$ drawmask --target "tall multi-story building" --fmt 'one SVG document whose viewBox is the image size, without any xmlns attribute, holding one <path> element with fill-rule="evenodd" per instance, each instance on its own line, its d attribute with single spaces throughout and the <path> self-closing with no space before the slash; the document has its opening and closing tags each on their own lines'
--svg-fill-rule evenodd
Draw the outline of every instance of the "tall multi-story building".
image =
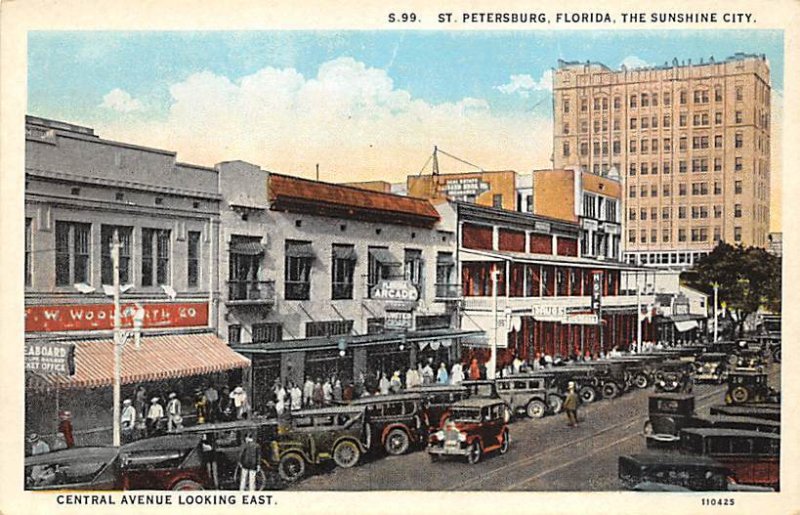
<svg viewBox="0 0 800 515">
<path fill-rule="evenodd" d="M 769 67 L 764 55 L 737 54 L 720 62 L 677 62 L 649 68 L 612 70 L 600 63 L 560 62 L 554 76 L 554 167 L 580 166 L 598 175 L 616 169 L 623 179 L 624 259 L 637 264 L 684 267 L 711 251 L 720 240 L 743 245 L 766 246 L 769 227 L 770 159 L 770 88 Z"/>
</svg>

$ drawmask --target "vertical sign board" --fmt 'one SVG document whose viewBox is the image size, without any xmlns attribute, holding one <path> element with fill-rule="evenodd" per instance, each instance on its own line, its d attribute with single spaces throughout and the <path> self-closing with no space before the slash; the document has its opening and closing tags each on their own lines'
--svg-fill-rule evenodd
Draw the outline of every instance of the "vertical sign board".
<svg viewBox="0 0 800 515">
<path fill-rule="evenodd" d="M 601 307 L 602 286 L 603 276 L 603 272 L 593 272 L 592 277 L 591 307 L 593 312 L 599 312 Z"/>
</svg>

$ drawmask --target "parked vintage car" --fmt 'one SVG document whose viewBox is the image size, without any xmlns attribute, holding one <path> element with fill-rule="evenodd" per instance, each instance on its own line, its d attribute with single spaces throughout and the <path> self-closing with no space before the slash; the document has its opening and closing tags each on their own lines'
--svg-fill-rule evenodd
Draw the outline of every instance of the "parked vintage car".
<svg viewBox="0 0 800 515">
<path fill-rule="evenodd" d="M 604 399 L 612 399 L 617 397 L 629 389 L 631 383 L 627 382 L 630 377 L 630 372 L 626 373 L 626 364 L 620 361 L 608 360 L 598 360 L 589 364 L 595 369 L 596 385 L 602 393 Z"/>
<path fill-rule="evenodd" d="M 667 448 L 676 447 L 680 441 L 680 430 L 686 427 L 692 427 L 695 415 L 694 411 L 695 399 L 693 395 L 678 393 L 657 393 L 650 395 L 648 402 L 648 419 L 644 425 L 643 432 L 646 437 L 646 444 L 648 448 Z"/>
<path fill-rule="evenodd" d="M 497 389 L 497 383 L 493 380 L 482 379 L 478 380 L 465 380 L 460 384 L 467 389 L 467 398 L 496 399 L 502 399 Z M 504 417 L 506 423 L 510 422 L 513 416 L 513 412 L 509 404 L 503 400 L 505 406 Z"/>
<path fill-rule="evenodd" d="M 508 451 L 510 444 L 510 433 L 504 418 L 505 404 L 499 400 L 473 398 L 454 404 L 451 410 L 451 416 L 444 428 L 430 435 L 427 449 L 431 460 L 435 461 L 442 457 L 454 456 L 466 458 L 467 462 L 471 464 L 478 463 L 484 454 L 497 450 L 500 454 L 504 454 Z"/>
<path fill-rule="evenodd" d="M 422 394 L 415 392 L 363 397 L 350 403 L 351 407 L 362 407 L 365 411 L 366 421 L 370 428 L 372 439 L 372 447 L 381 446 L 388 455 L 402 455 L 412 447 L 426 442 L 430 424 L 424 408 Z"/>
<path fill-rule="evenodd" d="M 728 354 L 722 353 L 705 353 L 696 357 L 694 362 L 695 372 L 694 380 L 699 383 L 704 382 L 712 382 L 720 385 L 727 377 L 728 359 Z"/>
<path fill-rule="evenodd" d="M 753 369 L 762 368 L 766 365 L 765 353 L 766 352 L 759 348 L 749 348 L 740 350 L 737 356 L 736 368 L 749 368 Z"/>
<path fill-rule="evenodd" d="M 716 460 L 733 471 L 738 482 L 769 487 L 778 489 L 780 481 L 779 459 L 780 453 L 780 435 L 769 433 L 731 429 L 707 428 L 689 428 L 681 431 L 681 449 L 683 453 L 709 457 Z"/>
<path fill-rule="evenodd" d="M 564 366 L 538 370 L 529 374 L 532 375 L 544 375 L 552 378 L 552 387 L 558 391 L 561 398 L 566 396 L 568 386 L 570 382 L 574 383 L 582 402 L 587 403 L 595 402 L 599 395 L 595 370 L 590 366 L 575 364 Z"/>
<path fill-rule="evenodd" d="M 693 380 L 692 376 L 693 368 L 692 364 L 688 362 L 680 360 L 669 360 L 660 363 L 654 373 L 654 384 L 656 392 L 670 392 L 691 393 L 693 386 Z"/>
<path fill-rule="evenodd" d="M 563 398 L 559 392 L 554 386 L 552 377 L 545 375 L 525 374 L 496 379 L 497 390 L 501 398 L 510 406 L 512 413 L 517 414 L 523 411 L 529 418 L 542 418 L 548 413 L 559 413 L 563 405 Z"/>
<path fill-rule="evenodd" d="M 712 415 L 705 417 L 696 417 L 692 424 L 692 427 L 705 427 L 735 429 L 772 433 L 779 434 L 781 425 L 779 421 L 753 417 L 717 415 Z"/>
<path fill-rule="evenodd" d="M 203 461 L 200 439 L 197 435 L 166 435 L 137 441 L 120 447 L 78 447 L 27 457 L 25 461 L 25 486 L 30 490 L 198 490 L 214 486 Z"/>
<path fill-rule="evenodd" d="M 25 457 L 25 489 L 30 490 L 110 490 L 121 489 L 120 473 L 117 448 L 109 447 L 76 447 L 33 456 Z"/>
<path fill-rule="evenodd" d="M 769 387 L 766 373 L 758 370 L 742 369 L 736 369 L 728 373 L 728 390 L 724 400 L 728 404 L 743 404 L 748 403 L 771 402 L 780 403 L 779 392 Z"/>
<path fill-rule="evenodd" d="M 449 385 L 432 384 L 416 387 L 410 391 L 419 392 L 422 397 L 424 410 L 429 423 L 429 430 L 435 430 L 441 428 L 449 415 L 449 410 L 452 404 L 469 397 L 469 393 L 466 387 L 462 385 Z"/>
<path fill-rule="evenodd" d="M 643 483 L 653 483 L 661 485 L 670 485 L 694 491 L 725 491 L 733 480 L 733 472 L 717 461 L 707 457 L 686 455 L 673 453 L 622 455 L 618 461 L 618 476 L 624 488 L 633 489 Z"/>
<path fill-rule="evenodd" d="M 290 426 L 281 428 L 275 438 L 267 455 L 268 465 L 277 471 L 280 478 L 287 482 L 295 482 L 304 476 L 308 467 L 313 467 L 332 460 L 338 467 L 347 468 L 355 466 L 361 458 L 362 454 L 368 451 L 371 445 L 371 428 L 366 421 L 365 406 L 345 406 L 302 410 L 292 412 Z"/>
<path fill-rule="evenodd" d="M 690 491 L 738 491 L 761 492 L 774 491 L 774 488 L 738 484 L 732 471 L 717 461 L 709 458 L 671 453 L 641 454 L 619 457 L 619 477 L 623 486 L 633 491 L 652 491 L 667 492 Z"/>
<path fill-rule="evenodd" d="M 779 422 L 781 417 L 781 410 L 779 404 L 745 404 L 743 405 L 723 405 L 711 406 L 710 411 L 711 415 L 740 416 L 765 419 Z"/>
</svg>

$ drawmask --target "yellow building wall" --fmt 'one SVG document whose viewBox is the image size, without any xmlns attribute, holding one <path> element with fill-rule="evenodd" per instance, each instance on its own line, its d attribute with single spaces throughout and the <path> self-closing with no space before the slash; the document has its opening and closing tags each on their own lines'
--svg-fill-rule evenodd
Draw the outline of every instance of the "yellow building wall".
<svg viewBox="0 0 800 515">
<path fill-rule="evenodd" d="M 367 190 L 387 193 L 391 193 L 391 183 L 384 181 L 365 181 L 363 182 L 357 182 L 343 183 L 343 185 L 348 186 L 354 187 Z"/>
<path fill-rule="evenodd" d="M 578 219 L 575 214 L 574 181 L 572 170 L 538 170 L 533 172 L 534 214 L 577 223 Z"/>
<path fill-rule="evenodd" d="M 619 182 L 592 174 L 583 172 L 582 175 L 582 186 L 584 191 L 595 193 L 621 200 L 621 187 Z"/>
<path fill-rule="evenodd" d="M 408 196 L 435 199 L 448 199 L 466 201 L 466 195 L 475 195 L 474 203 L 479 205 L 492 207 L 494 195 L 502 195 L 501 208 L 508 210 L 516 210 L 516 171 L 486 171 L 478 172 L 433 175 L 411 176 L 407 177 Z"/>
</svg>

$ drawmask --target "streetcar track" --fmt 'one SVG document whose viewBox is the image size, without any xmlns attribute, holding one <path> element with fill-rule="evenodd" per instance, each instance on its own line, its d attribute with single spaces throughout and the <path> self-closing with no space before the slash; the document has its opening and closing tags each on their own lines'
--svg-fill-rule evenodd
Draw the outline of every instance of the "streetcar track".
<svg viewBox="0 0 800 515">
<path fill-rule="evenodd" d="M 638 433 L 633 433 L 608 444 L 585 455 L 579 457 L 570 461 L 556 466 L 536 474 L 524 480 L 514 483 L 503 488 L 504 492 L 537 480 L 545 476 L 557 471 L 575 464 L 603 451 L 635 437 L 642 436 Z M 713 402 L 711 403 L 704 403 L 698 407 L 702 409 L 711 406 Z"/>
<path fill-rule="evenodd" d="M 618 428 L 627 425 L 632 425 L 648 416 L 640 414 L 613 425 L 605 427 L 601 430 L 578 439 L 569 441 L 538 453 L 537 454 L 494 469 L 482 474 L 480 477 L 470 479 L 457 485 L 446 489 L 450 491 L 463 490 L 470 486 L 482 484 L 489 477 L 502 473 L 513 471 L 526 466 L 542 458 L 542 456 L 551 455 L 562 449 L 579 444 Z M 700 401 L 719 394 L 720 390 L 715 388 L 709 392 L 698 397 L 697 400 Z M 639 432 L 633 435 L 640 436 Z"/>
</svg>

